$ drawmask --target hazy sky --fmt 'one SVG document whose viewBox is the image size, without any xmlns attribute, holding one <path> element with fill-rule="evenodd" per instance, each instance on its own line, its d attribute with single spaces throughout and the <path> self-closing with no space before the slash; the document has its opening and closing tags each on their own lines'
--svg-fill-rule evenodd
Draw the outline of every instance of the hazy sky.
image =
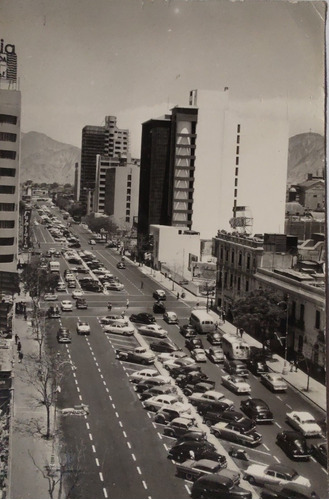
<svg viewBox="0 0 329 500">
<path fill-rule="evenodd" d="M 291 135 L 311 130 L 323 134 L 324 98 L 324 3 L 316 1 L 287 2 L 282 0 L 247 0 L 243 1 L 207 0 L 0 0 L 0 16 L 1 38 L 16 46 L 22 98 L 22 130 L 42 132 L 60 141 L 81 147 L 81 131 L 84 125 L 103 125 L 105 115 L 116 115 L 119 128 L 128 128 L 131 132 L 131 148 L 134 156 L 139 156 L 141 125 L 143 121 L 162 115 L 174 105 L 187 105 L 189 89 L 221 90 L 228 85 L 232 97 L 244 101 L 281 97 L 287 99 Z"/>
</svg>

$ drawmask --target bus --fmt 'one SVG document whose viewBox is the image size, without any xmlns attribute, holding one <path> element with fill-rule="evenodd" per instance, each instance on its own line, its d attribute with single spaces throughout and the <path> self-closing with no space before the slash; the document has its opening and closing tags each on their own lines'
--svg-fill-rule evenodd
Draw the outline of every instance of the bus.
<svg viewBox="0 0 329 500">
<path fill-rule="evenodd" d="M 190 319 L 190 324 L 195 328 L 198 333 L 207 333 L 212 332 L 216 330 L 216 326 L 214 321 L 212 317 L 207 311 L 201 309 L 199 310 L 194 310 L 191 312 Z"/>
<path fill-rule="evenodd" d="M 235 334 L 228 333 L 223 335 L 222 340 L 222 346 L 223 352 L 227 359 L 236 360 L 248 360 L 250 357 L 250 346 L 244 341 Z"/>
<path fill-rule="evenodd" d="M 57 261 L 50 261 L 49 264 L 49 269 L 51 273 L 54 272 L 59 273 L 60 271 L 60 263 Z"/>
</svg>

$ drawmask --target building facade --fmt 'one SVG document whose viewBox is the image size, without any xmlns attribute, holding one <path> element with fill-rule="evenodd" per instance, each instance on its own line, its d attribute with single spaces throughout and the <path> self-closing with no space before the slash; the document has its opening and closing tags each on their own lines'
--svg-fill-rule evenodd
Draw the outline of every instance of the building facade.
<svg viewBox="0 0 329 500">
<path fill-rule="evenodd" d="M 16 290 L 18 255 L 19 213 L 19 201 L 20 191 L 19 187 L 20 167 L 20 143 L 21 121 L 21 94 L 19 90 L 16 75 L 11 77 L 6 73 L 1 73 L 0 82 L 0 195 L 0 289 L 1 293 L 12 292 Z"/>
</svg>

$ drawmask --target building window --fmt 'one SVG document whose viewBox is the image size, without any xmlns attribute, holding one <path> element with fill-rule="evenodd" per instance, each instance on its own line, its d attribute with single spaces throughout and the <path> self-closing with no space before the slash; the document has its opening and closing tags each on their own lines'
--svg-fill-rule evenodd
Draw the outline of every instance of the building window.
<svg viewBox="0 0 329 500">
<path fill-rule="evenodd" d="M 304 318 L 305 308 L 304 304 L 301 304 L 300 307 L 300 321 L 303 322 L 304 322 Z"/>
<path fill-rule="evenodd" d="M 126 206 L 127 209 L 130 208 L 130 202 L 128 202 L 127 201 Z"/>
<path fill-rule="evenodd" d="M 130 174 L 129 173 L 127 177 L 128 181 L 131 181 L 132 179 L 132 175 Z"/>
<path fill-rule="evenodd" d="M 222 262 L 223 258 L 223 248 L 221 245 L 220 250 L 220 259 Z"/>
<path fill-rule="evenodd" d="M 12 168 L 0 168 L 0 176 L 13 177 L 17 176 L 16 175 L 16 169 Z"/>
<path fill-rule="evenodd" d="M 229 259 L 229 252 L 230 251 L 226 250 L 226 255 L 225 260 L 228 261 Z"/>
<path fill-rule="evenodd" d="M 130 211 L 128 208 L 126 211 L 126 216 L 129 216 L 130 215 Z"/>
<path fill-rule="evenodd" d="M 303 349 L 303 337 L 304 336 L 300 335 L 298 337 L 298 352 L 301 353 L 302 353 Z"/>
<path fill-rule="evenodd" d="M 243 253 L 239 252 L 238 265 L 241 266 L 242 264 L 242 254 Z"/>
<path fill-rule="evenodd" d="M 13 203 L 0 203 L 0 211 L 9 211 L 7 212 L 15 211 L 15 204 Z"/>
<path fill-rule="evenodd" d="M 236 199 L 237 195 L 237 189 L 234 189 L 234 196 Z"/>
<path fill-rule="evenodd" d="M 315 327 L 316 329 L 320 329 L 321 319 L 321 315 L 320 311 L 316 311 L 315 318 Z"/>
<path fill-rule="evenodd" d="M 233 265 L 234 261 L 235 254 L 234 250 L 232 250 L 231 255 L 231 262 Z"/>
<path fill-rule="evenodd" d="M 251 261 L 250 256 L 248 253 L 247 258 L 247 262 L 246 266 L 249 271 L 250 268 L 250 259 Z"/>
<path fill-rule="evenodd" d="M 131 194 L 131 188 L 128 188 L 127 191 L 127 195 Z"/>
<path fill-rule="evenodd" d="M 0 150 L 0 158 L 6 159 L 10 159 L 15 160 L 16 158 L 16 151 L 6 150 Z"/>
<path fill-rule="evenodd" d="M 237 290 L 240 291 L 241 287 L 241 279 L 242 278 L 238 277 L 237 286 Z"/>
<path fill-rule="evenodd" d="M 17 134 L 5 132 L 0 132 L 0 141 L 16 142 L 17 138 Z"/>
<path fill-rule="evenodd" d="M 131 186 L 131 181 L 128 181 L 127 183 L 127 187 L 130 188 Z"/>
<path fill-rule="evenodd" d="M 2 185 L 2 187 L 0 184 L 0 194 L 14 194 L 15 192 L 15 186 Z"/>
<path fill-rule="evenodd" d="M 125 221 L 128 222 L 130 222 L 130 217 L 126 217 Z"/>
<path fill-rule="evenodd" d="M 239 186 L 238 185 L 238 178 L 235 178 L 235 187 Z"/>
<path fill-rule="evenodd" d="M 0 246 L 10 246 L 14 245 L 14 237 L 9 237 L 11 238 L 0 238 Z"/>
<path fill-rule="evenodd" d="M 236 167 L 235 172 L 235 176 L 238 176 L 238 171 L 239 171 L 238 167 Z"/>
<path fill-rule="evenodd" d="M 231 274 L 230 277 L 230 288 L 234 287 L 233 286 L 233 274 Z"/>
<path fill-rule="evenodd" d="M 4 123 L 16 125 L 17 123 L 17 116 L 10 115 L 4 114 L 0 114 L 0 123 Z"/>
<path fill-rule="evenodd" d="M 3 229 L 13 229 L 15 226 L 15 220 L 0 220 L 0 228 Z"/>
<path fill-rule="evenodd" d="M 9 263 L 14 261 L 14 255 L 12 254 L 8 254 L 10 255 L 0 255 L 0 263 Z"/>
<path fill-rule="evenodd" d="M 237 144 L 240 144 L 240 135 L 237 135 Z"/>
<path fill-rule="evenodd" d="M 245 291 L 248 292 L 249 290 L 249 280 L 246 280 L 245 287 Z"/>
</svg>

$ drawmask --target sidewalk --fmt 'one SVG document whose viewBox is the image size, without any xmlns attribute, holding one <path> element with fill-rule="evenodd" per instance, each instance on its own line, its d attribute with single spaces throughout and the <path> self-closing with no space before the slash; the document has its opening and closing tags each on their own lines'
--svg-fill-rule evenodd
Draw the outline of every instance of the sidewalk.
<svg viewBox="0 0 329 500">
<path fill-rule="evenodd" d="M 13 332 L 18 334 L 22 345 L 23 358 L 22 363 L 18 363 L 18 357 L 16 347 L 14 345 L 15 356 L 13 370 L 13 411 L 11 419 L 11 433 L 9 457 L 8 498 L 50 498 L 48 491 L 48 479 L 44 478 L 41 471 L 45 472 L 44 466 L 50 463 L 52 452 L 52 441 L 47 441 L 41 437 L 40 432 L 36 432 L 34 421 L 43 427 L 46 421 L 46 411 L 44 406 L 36 406 L 36 398 L 41 399 L 36 393 L 36 389 L 24 380 L 24 365 L 27 355 L 38 353 L 38 343 L 33 339 L 31 323 L 29 319 L 25 321 L 22 315 L 16 315 L 14 319 Z M 28 303 L 28 299 L 21 294 L 17 300 L 24 300 Z"/>
<path fill-rule="evenodd" d="M 327 408 L 326 387 L 311 377 L 309 377 L 299 369 L 298 372 L 290 372 L 290 366 L 288 362 L 288 373 L 282 374 L 285 362 L 283 358 L 275 354 L 272 361 L 268 362 L 270 369 L 274 372 L 280 373 L 285 380 L 305 397 L 312 401 L 316 405 L 326 412 Z M 138 268 L 146 275 L 158 283 L 161 287 L 165 288 L 176 296 L 178 292 L 180 297 L 183 291 L 185 295 L 184 299 L 179 299 L 190 306 L 198 303 L 202 306 L 206 306 L 207 298 L 194 296 L 192 293 L 163 275 L 160 271 L 152 270 L 148 267 L 142 266 Z M 220 328 L 226 333 L 236 333 L 236 327 L 230 323 L 226 322 L 222 325 L 218 314 L 212 310 L 208 311 L 220 325 Z M 262 347 L 262 344 L 245 332 L 243 338 L 250 346 Z M 308 391 L 305 389 L 309 386 Z"/>
</svg>

